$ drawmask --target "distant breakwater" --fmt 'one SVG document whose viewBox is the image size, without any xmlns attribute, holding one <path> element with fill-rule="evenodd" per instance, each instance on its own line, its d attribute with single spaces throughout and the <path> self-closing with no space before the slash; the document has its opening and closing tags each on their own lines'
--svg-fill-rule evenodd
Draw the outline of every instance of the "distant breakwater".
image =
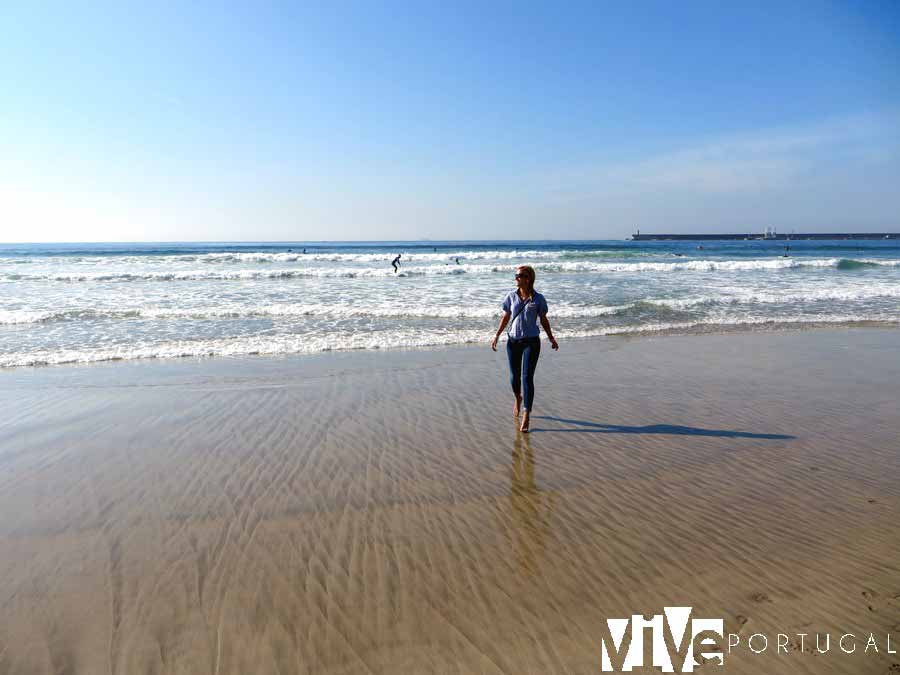
<svg viewBox="0 0 900 675">
<path fill-rule="evenodd" d="M 787 234 L 768 234 L 764 235 L 748 233 L 744 234 L 632 234 L 632 241 L 702 241 L 735 240 L 797 241 L 806 240 L 900 240 L 900 233 L 809 233 Z"/>
</svg>

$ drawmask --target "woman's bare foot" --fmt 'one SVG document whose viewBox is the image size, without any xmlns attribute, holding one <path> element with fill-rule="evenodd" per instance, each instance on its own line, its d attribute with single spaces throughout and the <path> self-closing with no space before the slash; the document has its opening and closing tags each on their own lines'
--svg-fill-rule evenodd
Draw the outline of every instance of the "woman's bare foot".
<svg viewBox="0 0 900 675">
<path fill-rule="evenodd" d="M 520 428 L 520 431 L 524 433 L 528 433 L 530 429 L 529 430 L 530 418 L 530 413 L 526 410 L 523 416 Z"/>
<path fill-rule="evenodd" d="M 520 410 L 522 399 L 521 397 L 517 397 L 514 406 L 514 417 L 518 418 L 520 414 Z"/>
</svg>

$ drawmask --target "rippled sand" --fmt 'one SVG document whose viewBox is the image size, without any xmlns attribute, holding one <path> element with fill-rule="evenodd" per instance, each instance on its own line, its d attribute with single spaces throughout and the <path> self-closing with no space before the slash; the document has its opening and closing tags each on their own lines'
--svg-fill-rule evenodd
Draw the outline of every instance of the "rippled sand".
<svg viewBox="0 0 900 675">
<path fill-rule="evenodd" d="M 900 332 L 873 329 L 572 342 L 541 355 L 532 435 L 516 433 L 502 354 L 479 348 L 293 358 L 135 363 L 4 371 L 0 381 L 0 673 L 598 673 L 606 618 L 660 613 L 665 605 L 691 605 L 696 616 L 724 618 L 727 633 L 876 633 L 880 652 L 819 654 L 740 651 L 726 658 L 727 673 L 888 673 L 900 656 L 884 653 L 886 633 L 900 647 Z"/>
</svg>

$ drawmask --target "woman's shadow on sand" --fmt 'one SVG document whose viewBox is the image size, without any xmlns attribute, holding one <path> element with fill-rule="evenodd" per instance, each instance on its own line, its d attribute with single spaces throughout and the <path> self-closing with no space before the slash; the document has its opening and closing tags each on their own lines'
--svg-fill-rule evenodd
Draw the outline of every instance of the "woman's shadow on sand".
<svg viewBox="0 0 900 675">
<path fill-rule="evenodd" d="M 795 436 L 780 434 L 763 434 L 729 430 L 706 429 L 679 425 L 660 424 L 641 426 L 630 426 L 598 423 L 589 421 L 568 419 L 551 416 L 532 416 L 534 420 L 544 420 L 564 424 L 573 425 L 578 428 L 532 428 L 531 433 L 549 432 L 562 433 L 592 433 L 685 435 L 730 438 L 742 438 L 776 440 L 795 440 Z"/>
</svg>

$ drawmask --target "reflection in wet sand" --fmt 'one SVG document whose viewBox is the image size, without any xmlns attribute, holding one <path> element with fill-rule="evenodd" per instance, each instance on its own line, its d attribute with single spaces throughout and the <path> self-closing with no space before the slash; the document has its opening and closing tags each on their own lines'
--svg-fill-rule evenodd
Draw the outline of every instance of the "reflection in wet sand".
<svg viewBox="0 0 900 675">
<path fill-rule="evenodd" d="M 551 529 L 551 519 L 555 508 L 556 494 L 540 489 L 535 478 L 535 459 L 528 434 L 517 434 L 514 444 L 510 474 L 510 502 L 516 521 L 513 534 L 520 567 L 527 574 L 537 573 L 545 550 L 546 542 Z"/>
</svg>

